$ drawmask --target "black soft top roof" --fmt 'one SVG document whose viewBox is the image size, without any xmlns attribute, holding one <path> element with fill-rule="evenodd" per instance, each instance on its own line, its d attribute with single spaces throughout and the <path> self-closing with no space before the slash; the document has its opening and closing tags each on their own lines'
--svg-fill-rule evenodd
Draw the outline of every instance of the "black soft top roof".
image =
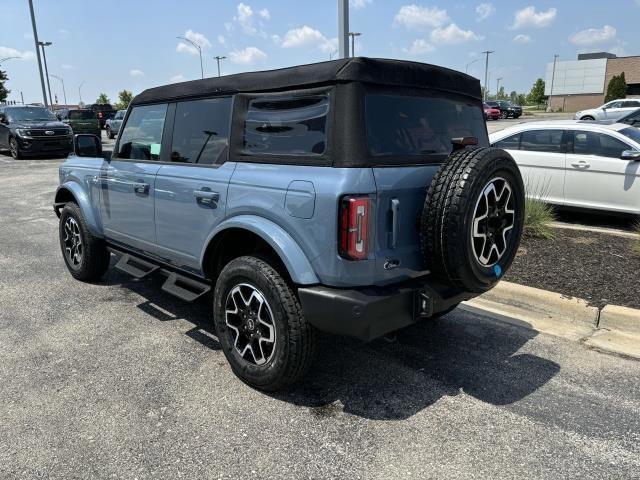
<svg viewBox="0 0 640 480">
<path fill-rule="evenodd" d="M 360 82 L 378 85 L 434 89 L 453 92 L 480 99 L 481 93 L 479 80 L 466 74 L 442 67 L 416 62 L 397 60 L 356 57 L 265 71 L 243 73 L 178 83 L 147 89 L 133 99 L 132 104 L 140 104 L 194 97 L 247 92 L 262 92 L 308 88 L 347 82 Z"/>
</svg>

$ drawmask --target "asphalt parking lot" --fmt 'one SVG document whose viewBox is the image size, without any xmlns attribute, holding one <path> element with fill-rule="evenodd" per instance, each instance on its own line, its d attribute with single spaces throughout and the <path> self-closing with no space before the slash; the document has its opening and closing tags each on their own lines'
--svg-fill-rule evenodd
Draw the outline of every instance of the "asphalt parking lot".
<svg viewBox="0 0 640 480">
<path fill-rule="evenodd" d="M 599 353 L 575 343 L 459 310 L 437 321 L 420 324 L 399 333 L 395 341 L 379 340 L 367 345 L 346 338 L 323 337 L 317 361 L 306 382 L 286 394 L 268 395 L 251 389 L 233 377 L 209 323 L 209 299 L 189 305 L 164 294 L 157 279 L 136 281 L 112 269 L 100 284 L 78 283 L 67 273 L 58 247 L 57 220 L 51 208 L 60 160 L 13 160 L 0 154 L 0 463 L 0 479 L 87 479 L 348 478 L 352 479 L 425 478 L 578 478 L 623 479 L 640 478 L 640 363 Z"/>
</svg>

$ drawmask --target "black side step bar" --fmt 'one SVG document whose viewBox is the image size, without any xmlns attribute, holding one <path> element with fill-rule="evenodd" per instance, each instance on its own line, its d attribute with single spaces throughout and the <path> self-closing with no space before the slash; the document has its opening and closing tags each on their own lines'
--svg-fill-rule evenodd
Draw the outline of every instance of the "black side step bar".
<svg viewBox="0 0 640 480">
<path fill-rule="evenodd" d="M 209 292 L 211 287 L 208 285 L 189 278 L 172 272 L 168 277 L 162 287 L 162 290 L 188 302 L 192 302 L 194 301 L 206 293 Z"/>
<path fill-rule="evenodd" d="M 138 279 L 143 278 L 155 272 L 158 272 L 168 277 L 162 286 L 162 290 L 179 298 L 190 303 L 194 301 L 211 290 L 211 286 L 207 284 L 178 273 L 170 269 L 128 253 L 109 247 L 110 251 L 121 257 L 115 266 L 117 269 Z"/>
<path fill-rule="evenodd" d="M 115 266 L 115 268 L 136 278 L 139 279 L 143 278 L 159 269 L 159 266 L 146 261 L 137 257 L 134 257 L 128 254 L 123 254 L 119 261 Z"/>
</svg>

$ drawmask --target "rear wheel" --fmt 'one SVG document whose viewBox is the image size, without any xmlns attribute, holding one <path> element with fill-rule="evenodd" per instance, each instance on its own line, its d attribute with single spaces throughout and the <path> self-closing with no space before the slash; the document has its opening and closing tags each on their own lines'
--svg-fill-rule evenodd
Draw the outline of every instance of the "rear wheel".
<svg viewBox="0 0 640 480">
<path fill-rule="evenodd" d="M 109 267 L 110 255 L 103 240 L 93 235 L 90 231 L 78 205 L 74 203 L 67 203 L 61 212 L 59 226 L 59 239 L 64 260 L 71 275 L 78 280 L 85 281 L 95 281 L 102 277 Z"/>
<path fill-rule="evenodd" d="M 12 137 L 9 141 L 10 152 L 12 157 L 15 159 L 21 159 L 23 158 L 23 154 L 20 150 L 18 143 L 16 139 Z"/>
<path fill-rule="evenodd" d="M 315 330 L 306 320 L 294 291 L 276 269 L 264 260 L 248 256 L 233 260 L 224 267 L 217 281 L 214 296 L 214 321 L 220 343 L 234 373 L 247 384 L 263 390 L 279 390 L 301 379 L 310 366 L 315 348 Z"/>
<path fill-rule="evenodd" d="M 579 120 L 592 121 L 596 119 L 592 116 L 588 115 L 586 116 L 584 116 Z"/>
<path fill-rule="evenodd" d="M 515 257 L 522 232 L 524 212 L 524 188 L 518 167 L 508 153 L 500 149 L 477 147 L 468 148 L 454 152 L 436 174 L 429 188 L 421 218 L 420 232 L 422 253 L 427 266 L 433 274 L 447 283 L 468 291 L 480 293 L 491 288 L 509 267 Z"/>
</svg>

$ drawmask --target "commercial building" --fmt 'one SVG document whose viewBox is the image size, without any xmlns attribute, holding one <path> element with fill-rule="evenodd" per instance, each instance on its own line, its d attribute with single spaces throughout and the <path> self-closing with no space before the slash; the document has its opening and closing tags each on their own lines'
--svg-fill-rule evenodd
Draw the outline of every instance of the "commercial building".
<svg viewBox="0 0 640 480">
<path fill-rule="evenodd" d="M 545 94 L 549 96 L 550 105 L 553 110 L 576 111 L 597 107 L 603 104 L 608 84 L 613 76 L 624 72 L 627 84 L 627 97 L 640 97 L 640 56 L 617 57 L 613 54 L 604 52 L 579 54 L 578 59 L 573 61 L 557 61 L 555 67 L 555 75 L 553 62 L 546 65 Z"/>
</svg>

